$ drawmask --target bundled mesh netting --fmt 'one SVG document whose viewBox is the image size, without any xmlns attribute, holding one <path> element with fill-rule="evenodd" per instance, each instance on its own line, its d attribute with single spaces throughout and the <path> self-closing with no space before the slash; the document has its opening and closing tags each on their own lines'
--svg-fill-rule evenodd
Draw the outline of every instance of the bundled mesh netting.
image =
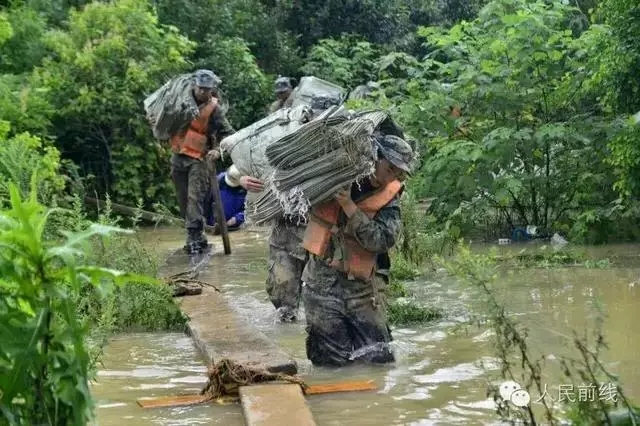
<svg viewBox="0 0 640 426">
<path fill-rule="evenodd" d="M 199 114 L 199 109 L 191 92 L 193 79 L 192 74 L 184 74 L 170 80 L 144 100 L 144 108 L 148 119 L 152 126 L 154 137 L 160 140 L 167 140 L 172 135 L 180 131 Z"/>
<path fill-rule="evenodd" d="M 259 224 L 267 222 L 280 215 L 305 218 L 311 206 L 331 198 L 340 189 L 348 186 L 354 181 L 373 172 L 376 155 L 373 134 L 376 128 L 388 117 L 384 111 L 372 111 L 349 116 L 339 113 L 322 117 L 305 124 L 295 131 L 272 143 L 266 148 L 265 155 L 273 171 L 265 183 L 266 189 L 256 200 L 247 205 L 247 209 L 250 219 Z"/>
</svg>

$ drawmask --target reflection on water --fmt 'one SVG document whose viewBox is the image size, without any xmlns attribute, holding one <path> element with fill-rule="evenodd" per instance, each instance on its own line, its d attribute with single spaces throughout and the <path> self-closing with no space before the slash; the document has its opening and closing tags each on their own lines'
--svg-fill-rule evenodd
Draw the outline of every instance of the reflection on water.
<svg viewBox="0 0 640 426">
<path fill-rule="evenodd" d="M 244 319 L 273 339 L 297 360 L 301 374 L 310 383 L 373 378 L 380 385 L 377 392 L 318 395 L 308 399 L 317 423 L 323 425 L 416 424 L 423 425 L 442 424 L 495 424 L 493 401 L 486 399 L 487 384 L 497 377 L 497 366 L 491 345 L 492 331 L 474 325 L 458 326 L 474 311 L 477 298 L 473 291 L 444 276 L 412 283 L 408 286 L 422 301 L 443 307 L 448 316 L 438 323 L 422 327 L 405 327 L 394 330 L 392 344 L 397 360 L 395 364 L 386 366 L 353 366 L 336 369 L 314 367 L 306 360 L 304 346 L 304 320 L 296 324 L 280 324 L 264 290 L 266 272 L 266 235 L 258 232 L 237 232 L 231 234 L 233 255 L 221 256 L 221 244 L 217 241 L 207 272 Z M 548 355 L 549 364 L 567 351 L 567 339 L 574 329 L 581 331 L 592 325 L 599 309 L 606 313 L 604 332 L 610 347 L 605 359 L 612 371 L 621 376 L 624 389 L 633 400 L 640 401 L 640 371 L 637 356 L 640 351 L 640 322 L 636 319 L 640 307 L 638 253 L 638 245 L 619 245 L 587 250 L 593 257 L 607 257 L 625 266 L 605 269 L 566 268 L 505 271 L 496 286 L 498 296 L 518 321 L 528 327 L 530 347 L 538 353 Z M 204 368 L 188 338 L 180 334 L 121 336 L 107 347 L 104 364 L 93 389 L 99 400 L 98 419 L 100 424 L 193 424 L 206 421 L 227 424 L 241 424 L 242 420 L 238 406 L 196 407 L 168 410 L 143 411 L 132 404 L 136 397 L 187 393 L 199 390 Z M 161 229 L 143 234 L 145 242 L 164 256 L 182 244 L 181 231 L 173 229 Z M 562 376 L 555 373 L 546 378 L 550 390 L 564 384 Z"/>
</svg>

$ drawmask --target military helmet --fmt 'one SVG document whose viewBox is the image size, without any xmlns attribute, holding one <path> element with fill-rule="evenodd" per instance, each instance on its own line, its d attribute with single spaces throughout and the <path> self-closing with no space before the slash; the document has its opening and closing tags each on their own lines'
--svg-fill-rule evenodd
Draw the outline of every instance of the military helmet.
<svg viewBox="0 0 640 426">
<path fill-rule="evenodd" d="M 274 86 L 274 90 L 276 94 L 283 93 L 293 88 L 292 86 L 291 79 L 292 78 L 288 77 L 279 76 L 276 80 Z"/>
<path fill-rule="evenodd" d="M 206 69 L 199 69 L 193 73 L 194 78 L 194 82 L 196 86 L 206 88 L 214 89 L 218 88 L 222 81 L 213 71 Z"/>
<path fill-rule="evenodd" d="M 376 139 L 378 150 L 382 157 L 398 168 L 410 174 L 416 162 L 416 157 L 410 144 L 400 137 L 393 135 L 385 135 Z"/>
</svg>

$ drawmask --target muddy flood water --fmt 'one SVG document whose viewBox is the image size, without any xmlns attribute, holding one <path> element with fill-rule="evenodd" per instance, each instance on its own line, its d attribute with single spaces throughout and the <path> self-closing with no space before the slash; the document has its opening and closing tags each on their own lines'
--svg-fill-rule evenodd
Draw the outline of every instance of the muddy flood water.
<svg viewBox="0 0 640 426">
<path fill-rule="evenodd" d="M 297 361 L 300 373 L 309 384 L 374 378 L 380 389 L 372 392 L 310 396 L 307 401 L 318 425 L 386 425 L 390 424 L 447 425 L 498 424 L 492 401 L 486 397 L 487 384 L 496 379 L 497 374 L 490 330 L 467 323 L 473 313 L 482 311 L 475 291 L 442 274 L 408 283 L 408 288 L 424 303 L 439 306 L 446 313 L 440 321 L 424 326 L 395 328 L 393 332 L 396 363 L 385 366 L 353 366 L 337 369 L 315 368 L 306 360 L 304 346 L 304 318 L 297 324 L 279 324 L 264 289 L 267 246 L 265 232 L 242 231 L 231 234 L 233 255 L 223 256 L 219 238 L 209 237 L 216 245 L 208 269 L 217 272 L 215 282 L 243 318 L 276 342 Z M 620 376 L 626 395 L 637 403 L 640 398 L 640 245 L 611 245 L 585 249 L 592 258 L 610 258 L 614 265 L 601 270 L 575 267 L 544 269 L 533 268 L 502 273 L 496 288 L 508 311 L 529 328 L 529 346 L 536 352 L 547 356 L 550 372 L 545 378 L 549 395 L 557 401 L 560 386 L 567 383 L 553 365 L 557 356 L 568 353 L 572 329 L 582 333 L 586 326 L 592 326 L 599 310 L 606 314 L 603 331 L 610 348 L 604 357 L 609 369 Z M 92 389 L 97 402 L 97 425 L 243 424 L 240 406 L 235 404 L 144 410 L 135 404 L 136 398 L 195 393 L 204 385 L 205 365 L 190 338 L 180 333 L 135 333 L 116 336 L 107 346 L 102 365 Z M 182 233 L 180 229 L 162 228 L 142 231 L 141 238 L 163 258 L 182 244 Z"/>
</svg>

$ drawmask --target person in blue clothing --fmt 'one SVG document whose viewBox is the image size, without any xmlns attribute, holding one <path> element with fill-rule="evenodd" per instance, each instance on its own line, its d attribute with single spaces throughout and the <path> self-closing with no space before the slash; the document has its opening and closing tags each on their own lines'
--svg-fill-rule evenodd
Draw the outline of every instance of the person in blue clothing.
<svg viewBox="0 0 640 426">
<path fill-rule="evenodd" d="M 240 182 L 228 176 L 228 171 L 217 174 L 217 178 L 219 187 L 228 230 L 236 230 L 244 223 L 245 217 L 244 213 L 245 207 L 245 201 L 247 192 L 243 187 Z M 215 227 L 217 220 L 214 216 L 213 201 L 213 197 L 210 197 L 211 202 L 207 203 L 207 212 L 206 216 L 207 224 Z"/>
</svg>

